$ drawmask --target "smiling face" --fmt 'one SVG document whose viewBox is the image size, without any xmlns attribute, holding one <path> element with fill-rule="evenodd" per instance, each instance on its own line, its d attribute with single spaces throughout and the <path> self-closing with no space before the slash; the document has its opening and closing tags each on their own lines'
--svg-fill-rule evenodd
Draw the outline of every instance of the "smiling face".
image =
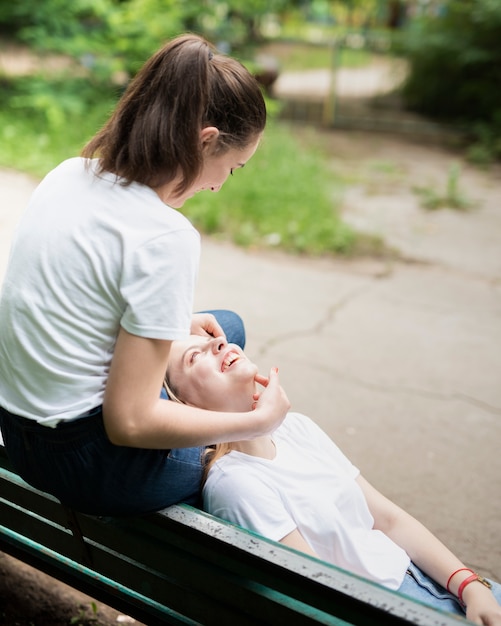
<svg viewBox="0 0 501 626">
<path fill-rule="evenodd" d="M 251 411 L 256 385 L 254 380 L 258 371 L 257 366 L 248 359 L 240 348 L 234 344 L 228 344 L 223 337 L 212 338 L 193 335 L 186 341 L 174 341 L 171 346 L 167 376 L 169 384 L 179 399 L 188 404 L 201 408 L 226 412 L 231 411 Z"/>
</svg>

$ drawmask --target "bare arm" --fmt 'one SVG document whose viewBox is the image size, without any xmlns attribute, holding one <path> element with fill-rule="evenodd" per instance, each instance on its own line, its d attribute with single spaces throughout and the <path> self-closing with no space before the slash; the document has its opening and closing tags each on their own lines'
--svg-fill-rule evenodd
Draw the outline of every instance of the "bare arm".
<svg viewBox="0 0 501 626">
<path fill-rule="evenodd" d="M 465 565 L 437 538 L 422 524 L 384 496 L 367 482 L 363 477 L 359 476 L 357 481 L 363 492 L 375 521 L 374 528 L 382 531 L 398 545 L 405 550 L 415 564 L 437 582 L 445 588 L 451 574 Z M 501 608 L 488 588 L 478 582 L 473 582 L 466 587 L 463 593 L 463 599 L 467 606 L 467 616 L 471 621 L 488 626 L 501 625 Z M 455 575 L 450 584 L 450 590 L 457 595 L 458 589 L 461 582 L 470 576 L 470 572 L 464 571 Z"/>
<path fill-rule="evenodd" d="M 105 393 L 103 408 L 104 423 L 109 438 L 114 444 L 157 449 L 195 446 L 257 437 L 273 430 L 282 422 L 289 407 L 288 399 L 279 384 L 278 375 L 271 371 L 269 384 L 260 397 L 255 410 L 244 413 L 221 413 L 203 410 L 162 400 L 159 396 L 170 350 L 171 342 L 138 337 L 121 329 L 118 336 Z"/>
</svg>

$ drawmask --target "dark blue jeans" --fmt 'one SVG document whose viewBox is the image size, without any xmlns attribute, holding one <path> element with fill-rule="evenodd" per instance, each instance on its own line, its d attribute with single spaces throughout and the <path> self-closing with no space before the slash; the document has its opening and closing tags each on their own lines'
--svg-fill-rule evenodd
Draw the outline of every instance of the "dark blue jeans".
<svg viewBox="0 0 501 626">
<path fill-rule="evenodd" d="M 13 415 L 0 407 L 0 424 L 5 447 L 13 467 L 26 482 L 39 489 L 55 496 L 64 504 L 84 513 L 111 516 L 144 514 L 181 502 L 198 504 L 202 470 L 202 447 L 167 450 L 153 450 L 115 446 L 109 441 L 104 428 L 101 407 L 97 407 L 88 415 L 77 420 L 60 424 L 55 428 L 43 426 L 34 421 Z M 238 315 L 228 311 L 210 311 L 215 314 L 229 342 L 245 347 L 245 333 L 242 321 Z"/>
</svg>

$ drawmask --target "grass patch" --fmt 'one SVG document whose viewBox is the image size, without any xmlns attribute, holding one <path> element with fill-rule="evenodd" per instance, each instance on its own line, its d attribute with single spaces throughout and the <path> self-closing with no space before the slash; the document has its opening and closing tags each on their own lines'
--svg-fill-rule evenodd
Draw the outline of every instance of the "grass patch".
<svg viewBox="0 0 501 626">
<path fill-rule="evenodd" d="M 246 168 L 236 171 L 234 176 L 228 180 L 222 190 L 216 194 L 200 194 L 185 205 L 185 212 L 203 232 L 214 234 L 220 233 L 240 246 L 275 247 L 291 252 L 317 255 L 327 253 L 350 253 L 354 247 L 356 235 L 338 216 L 336 205 L 343 183 L 329 171 L 326 157 L 314 143 L 313 135 L 307 143 L 296 138 L 294 128 L 284 123 L 272 121 L 257 152 Z"/>
<path fill-rule="evenodd" d="M 336 254 L 381 254 L 381 242 L 358 235 L 341 220 L 338 212 L 339 200 L 344 184 L 340 177 L 332 172 L 326 154 L 322 148 L 322 134 L 313 130 L 309 131 L 272 119 L 259 149 L 247 167 L 236 171 L 218 194 L 202 193 L 187 202 L 183 211 L 202 232 L 227 239 L 245 247 L 270 247 L 293 253 L 313 255 Z M 111 89 L 82 78 L 62 76 L 53 78 L 37 77 L 12 79 L 0 78 L 0 166 L 17 169 L 41 178 L 63 160 L 78 154 L 85 143 L 106 120 L 116 101 L 118 95 Z"/>
<path fill-rule="evenodd" d="M 414 187 L 413 191 L 421 197 L 421 205 L 428 210 L 435 210 L 443 208 L 449 208 L 463 211 L 471 209 L 475 206 L 474 202 L 466 196 L 460 187 L 460 176 L 461 170 L 459 164 L 453 163 L 449 169 L 446 182 L 443 189 L 437 189 L 434 187 L 428 187 L 418 186 Z"/>
</svg>

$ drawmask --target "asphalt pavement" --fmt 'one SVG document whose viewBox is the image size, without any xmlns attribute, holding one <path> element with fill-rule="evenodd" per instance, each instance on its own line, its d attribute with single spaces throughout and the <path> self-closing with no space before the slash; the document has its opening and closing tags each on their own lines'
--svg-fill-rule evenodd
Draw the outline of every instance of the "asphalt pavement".
<svg viewBox="0 0 501 626">
<path fill-rule="evenodd" d="M 308 414 L 320 424 L 376 487 L 421 520 L 470 566 L 501 581 L 501 279 L 500 208 L 496 202 L 491 219 L 475 216 L 448 218 L 446 233 L 434 247 L 424 232 L 423 258 L 413 249 L 406 262 L 320 260 L 292 257 L 275 252 L 247 251 L 204 237 L 200 277 L 196 300 L 196 308 L 232 308 L 243 316 L 248 333 L 247 354 L 259 364 L 263 374 L 276 365 L 294 409 Z M 18 172 L 0 171 L 0 280 L 3 275 L 13 228 L 37 181 Z M 460 251 L 463 240 L 467 254 Z"/>
</svg>

